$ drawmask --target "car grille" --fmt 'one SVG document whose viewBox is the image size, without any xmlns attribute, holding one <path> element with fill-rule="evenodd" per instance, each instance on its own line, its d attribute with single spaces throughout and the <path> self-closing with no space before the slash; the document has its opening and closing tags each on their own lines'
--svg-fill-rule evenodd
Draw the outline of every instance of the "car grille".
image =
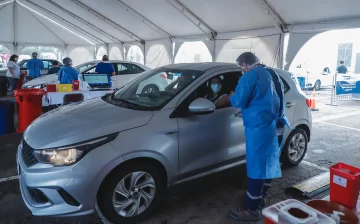
<svg viewBox="0 0 360 224">
<path fill-rule="evenodd" d="M 25 164 L 29 167 L 34 165 L 38 162 L 33 153 L 34 149 L 32 148 L 23 140 L 22 151 L 22 156 Z"/>
</svg>

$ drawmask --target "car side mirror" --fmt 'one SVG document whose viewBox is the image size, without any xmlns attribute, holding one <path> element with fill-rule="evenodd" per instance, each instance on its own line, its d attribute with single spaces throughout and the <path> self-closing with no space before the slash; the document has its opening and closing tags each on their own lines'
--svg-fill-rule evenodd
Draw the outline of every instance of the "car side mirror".
<svg viewBox="0 0 360 224">
<path fill-rule="evenodd" d="M 189 105 L 189 110 L 191 114 L 198 115 L 204 115 L 213 113 L 216 109 L 216 107 L 214 103 L 206 99 L 202 98 L 199 98 L 195 100 Z"/>
</svg>

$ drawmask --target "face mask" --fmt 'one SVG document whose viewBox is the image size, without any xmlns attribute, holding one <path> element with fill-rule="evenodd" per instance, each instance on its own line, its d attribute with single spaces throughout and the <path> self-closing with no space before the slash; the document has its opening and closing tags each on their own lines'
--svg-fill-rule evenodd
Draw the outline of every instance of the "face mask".
<svg viewBox="0 0 360 224">
<path fill-rule="evenodd" d="M 213 83 L 212 85 L 211 83 L 211 88 L 214 93 L 216 93 L 220 92 L 222 85 L 217 83 Z"/>
<path fill-rule="evenodd" d="M 18 62 L 18 58 L 15 58 L 15 62 Z"/>
</svg>

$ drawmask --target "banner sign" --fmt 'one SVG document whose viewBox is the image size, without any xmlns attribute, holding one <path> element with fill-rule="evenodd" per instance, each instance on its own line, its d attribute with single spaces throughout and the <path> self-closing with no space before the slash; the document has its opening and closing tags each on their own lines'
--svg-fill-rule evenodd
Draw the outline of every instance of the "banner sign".
<svg viewBox="0 0 360 224">
<path fill-rule="evenodd" d="M 337 81 L 336 84 L 336 95 L 347 94 L 360 94 L 360 80 L 348 80 L 346 81 Z"/>
</svg>

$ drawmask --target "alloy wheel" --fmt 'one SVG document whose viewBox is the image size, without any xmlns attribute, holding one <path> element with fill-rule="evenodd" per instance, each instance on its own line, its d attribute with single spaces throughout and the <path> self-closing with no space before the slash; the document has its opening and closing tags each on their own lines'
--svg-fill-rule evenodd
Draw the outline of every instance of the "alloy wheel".
<svg viewBox="0 0 360 224">
<path fill-rule="evenodd" d="M 306 138 L 300 133 L 296 133 L 291 139 L 289 146 L 289 156 L 292 161 L 296 162 L 300 159 L 301 159 L 306 149 Z"/>
<path fill-rule="evenodd" d="M 113 193 L 113 206 L 115 210 L 120 216 L 125 217 L 131 217 L 139 215 L 143 212 L 149 207 L 153 200 L 155 196 L 156 190 L 156 186 L 154 178 L 149 174 L 145 172 L 140 171 L 131 173 L 124 177 L 117 185 Z"/>
</svg>

